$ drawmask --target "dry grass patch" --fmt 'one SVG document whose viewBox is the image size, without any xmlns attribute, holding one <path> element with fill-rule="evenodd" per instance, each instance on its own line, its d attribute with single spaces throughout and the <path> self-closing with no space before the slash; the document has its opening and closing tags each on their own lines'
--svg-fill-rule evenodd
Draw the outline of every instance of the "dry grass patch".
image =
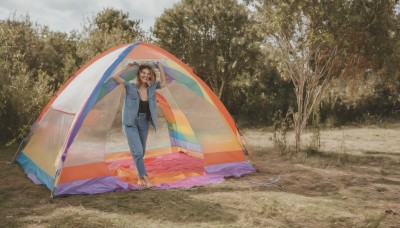
<svg viewBox="0 0 400 228">
<path fill-rule="evenodd" d="M 175 227 L 172 222 L 164 221 L 156 219 L 147 218 L 142 214 L 127 211 L 125 214 L 108 212 L 87 208 L 81 205 L 82 206 L 70 206 L 59 208 L 57 208 L 49 214 L 35 215 L 30 215 L 19 219 L 19 224 L 31 227 L 103 227 Z"/>
<path fill-rule="evenodd" d="M 12 157 L 16 148 L 0 148 L 0 227 L 400 227 L 400 161 L 398 139 L 400 128 L 384 129 L 370 127 L 353 129 L 326 131 L 321 131 L 321 141 L 326 143 L 323 151 L 311 150 L 299 154 L 283 156 L 273 149 L 272 134 L 266 131 L 246 130 L 245 135 L 254 151 L 253 155 L 260 171 L 240 178 L 229 178 L 221 184 L 212 185 L 189 189 L 113 192 L 95 195 L 76 195 L 56 198 L 51 205 L 47 200 L 50 193 L 44 186 L 37 186 L 27 179 L 18 165 L 8 163 Z M 345 151 L 336 146 L 343 144 L 344 139 Z M 289 143 L 292 137 L 289 133 Z"/>
<path fill-rule="evenodd" d="M 232 224 L 239 227 L 254 226 L 272 227 L 305 225 L 309 227 L 326 227 L 330 225 L 349 225 L 354 226 L 366 224 L 366 219 L 375 213 L 373 210 L 364 209 L 356 211 L 346 207 L 348 203 L 341 200 L 331 199 L 323 197 L 317 197 L 303 196 L 296 194 L 284 192 L 248 191 L 242 191 L 235 194 L 219 192 L 205 195 L 196 195 L 198 199 L 206 198 L 213 201 L 219 201 L 224 202 L 224 209 L 233 214 L 239 215 L 236 223 Z"/>
</svg>

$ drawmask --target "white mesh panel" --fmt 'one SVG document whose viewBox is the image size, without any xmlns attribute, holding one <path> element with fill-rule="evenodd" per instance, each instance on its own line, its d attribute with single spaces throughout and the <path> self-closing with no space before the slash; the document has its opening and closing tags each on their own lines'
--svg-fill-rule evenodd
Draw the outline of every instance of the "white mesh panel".
<svg viewBox="0 0 400 228">
<path fill-rule="evenodd" d="M 92 163 L 104 161 L 104 156 L 107 140 L 107 136 L 110 132 L 119 104 L 121 93 L 121 87 L 118 87 L 101 99 L 90 111 L 86 117 L 74 140 L 74 141 L 69 149 L 64 165 L 65 167 Z"/>
<path fill-rule="evenodd" d="M 70 130 L 74 115 L 66 113 L 51 109 L 49 109 L 39 122 L 34 131 L 28 143 L 23 150 L 23 151 L 34 163 L 48 174 L 53 177 L 54 177 L 59 164 L 59 159 L 63 151 L 68 133 Z"/>
<path fill-rule="evenodd" d="M 118 57 L 127 47 L 123 47 L 114 51 L 99 59 L 92 64 L 78 75 L 62 92 L 57 98 L 51 106 L 55 109 L 60 110 L 71 113 L 79 113 L 88 99 L 88 98 L 92 92 L 105 72 Z"/>
</svg>

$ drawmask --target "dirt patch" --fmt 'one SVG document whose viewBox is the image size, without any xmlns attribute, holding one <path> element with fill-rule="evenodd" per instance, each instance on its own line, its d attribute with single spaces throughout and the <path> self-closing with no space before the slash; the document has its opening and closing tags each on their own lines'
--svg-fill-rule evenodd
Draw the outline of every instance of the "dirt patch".
<svg viewBox="0 0 400 228">
<path fill-rule="evenodd" d="M 187 189 L 115 192 L 93 195 L 78 195 L 55 198 L 52 204 L 47 201 L 51 193 L 45 187 L 35 185 L 27 179 L 18 165 L 9 163 L 13 156 L 16 148 L 0 148 L 0 227 L 97 227 L 101 226 L 112 227 L 269 227 L 400 227 L 400 146 L 398 142 L 400 135 L 400 128 L 396 127 L 388 129 L 370 127 L 363 128 L 341 129 L 321 132 L 321 140 L 324 144 L 320 152 L 304 153 L 291 156 L 282 156 L 273 149 L 272 133 L 253 129 L 244 131 L 247 140 L 254 150 L 252 154 L 260 171 L 240 178 L 227 178 L 225 183 Z M 290 146 L 293 141 L 289 133 L 288 138 Z"/>
</svg>

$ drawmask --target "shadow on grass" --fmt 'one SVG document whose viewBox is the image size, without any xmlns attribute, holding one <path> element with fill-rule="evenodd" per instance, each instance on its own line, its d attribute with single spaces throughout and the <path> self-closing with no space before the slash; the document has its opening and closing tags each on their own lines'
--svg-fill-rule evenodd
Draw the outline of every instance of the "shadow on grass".
<svg viewBox="0 0 400 228">
<path fill-rule="evenodd" d="M 369 155 L 383 155 L 396 156 L 400 156 L 400 152 L 389 152 L 373 151 L 368 151 L 364 152 L 364 154 Z"/>
<path fill-rule="evenodd" d="M 91 208 L 106 212 L 110 212 L 120 214 L 126 214 L 139 213 L 150 219 L 165 220 L 175 223 L 209 222 L 216 221 L 223 223 L 228 223 L 236 220 L 236 216 L 222 210 L 222 206 L 220 204 L 202 200 L 191 197 L 188 193 L 178 190 L 147 190 L 145 191 L 137 191 L 117 192 L 107 193 L 96 195 L 82 195 L 56 199 L 56 201 L 62 201 L 71 205 L 77 206 L 81 205 L 87 208 Z"/>
<path fill-rule="evenodd" d="M 383 165 L 383 164 L 389 167 L 397 167 L 400 165 L 400 161 L 387 156 L 383 156 L 386 154 L 381 154 L 382 156 L 377 155 L 379 154 L 370 155 L 366 152 L 365 155 L 357 155 L 346 153 L 338 153 L 326 152 L 320 151 L 312 148 L 308 148 L 303 151 L 297 154 L 291 155 L 295 160 L 300 161 L 307 164 L 315 164 L 316 162 L 323 165 L 346 166 L 346 165 L 357 166 L 373 166 L 378 167 Z"/>
</svg>

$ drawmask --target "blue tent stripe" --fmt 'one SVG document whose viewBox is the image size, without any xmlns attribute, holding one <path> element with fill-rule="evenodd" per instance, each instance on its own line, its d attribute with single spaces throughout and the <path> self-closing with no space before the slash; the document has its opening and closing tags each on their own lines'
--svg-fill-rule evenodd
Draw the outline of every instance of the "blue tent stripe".
<svg viewBox="0 0 400 228">
<path fill-rule="evenodd" d="M 100 90 L 104 82 L 114 70 L 118 65 L 133 48 L 140 44 L 141 43 L 135 43 L 123 51 L 117 59 L 106 71 L 99 82 L 96 86 L 88 100 L 88 101 L 75 125 L 67 144 L 66 148 L 70 148 L 69 147 L 74 139 L 82 124 L 88 113 L 95 104 Z"/>
<path fill-rule="evenodd" d="M 42 183 L 43 184 L 47 186 L 47 188 L 51 190 L 52 187 L 54 183 L 54 179 L 44 171 L 40 168 L 26 155 L 21 151 L 16 160 L 19 163 L 26 174 L 30 174 L 36 177 L 36 179 Z"/>
</svg>

